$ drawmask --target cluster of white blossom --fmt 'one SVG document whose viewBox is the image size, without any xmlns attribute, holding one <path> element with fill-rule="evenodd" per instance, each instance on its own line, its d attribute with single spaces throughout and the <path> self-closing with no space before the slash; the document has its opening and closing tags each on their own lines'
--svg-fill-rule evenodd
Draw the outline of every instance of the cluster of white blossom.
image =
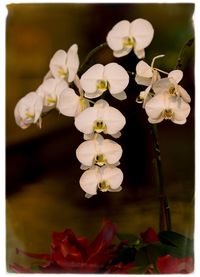
<svg viewBox="0 0 200 277">
<path fill-rule="evenodd" d="M 109 91 L 112 96 L 119 100 L 123 100 L 127 98 L 125 91 L 129 83 L 129 76 L 126 70 L 120 65 L 114 62 L 106 65 L 98 64 L 93 65 L 79 78 L 78 73 L 79 67 L 78 46 L 74 43 L 66 53 L 64 50 L 58 50 L 51 59 L 49 66 L 49 71 L 45 76 L 41 85 L 34 92 L 30 92 L 19 101 L 16 106 L 14 111 L 16 123 L 23 129 L 25 129 L 34 123 L 38 124 L 41 128 L 42 115 L 55 108 L 62 114 L 66 116 L 74 117 L 74 123 L 77 129 L 84 134 L 84 142 L 80 144 L 76 151 L 76 155 L 81 164 L 81 168 L 84 172 L 80 179 L 80 186 L 86 192 L 85 196 L 88 198 L 96 194 L 98 190 L 104 192 L 108 191 L 115 192 L 122 190 L 123 173 L 118 167 L 120 159 L 122 155 L 122 149 L 120 145 L 114 141 L 103 137 L 103 134 L 112 136 L 114 138 L 120 137 L 122 129 L 127 121 L 120 111 L 115 108 L 110 106 L 108 102 L 102 99 L 98 99 L 95 103 L 89 99 L 100 98 L 105 91 Z M 185 122 L 190 110 L 189 102 L 190 98 L 187 92 L 178 84 L 183 76 L 182 71 L 176 70 L 169 73 L 166 78 L 161 78 L 159 72 L 164 72 L 154 67 L 154 61 L 163 54 L 154 58 L 150 67 L 144 60 L 139 62 L 136 67 L 136 82 L 147 87 L 138 97 L 138 102 L 143 102 L 143 106 L 148 114 L 150 123 L 156 123 L 160 122 L 164 119 L 171 119 L 174 123 L 183 124 Z M 127 55 L 133 50 L 137 58 L 141 59 L 145 57 L 145 48 L 151 43 L 154 33 L 153 27 L 147 20 L 139 18 L 130 23 L 129 21 L 123 20 L 116 24 L 108 34 L 106 39 L 108 45 L 113 51 L 114 57 L 121 57 Z"/>
<path fill-rule="evenodd" d="M 183 87 L 179 85 L 179 83 L 183 77 L 183 72 L 180 70 L 174 70 L 168 73 L 154 67 L 154 63 L 155 59 L 165 56 L 163 55 L 159 55 L 152 60 L 151 67 L 146 62 L 142 61 L 139 62 L 136 67 L 136 75 L 135 79 L 136 83 L 142 85 L 146 86 L 146 90 L 141 91 L 137 99 L 137 102 L 141 102 L 148 116 L 148 121 L 151 123 L 158 123 L 164 120 L 164 119 L 168 119 L 177 124 L 184 124 L 186 121 L 186 119 L 190 112 L 190 105 L 188 104 L 191 100 L 189 95 Z M 161 79 L 160 73 L 167 75 L 167 77 Z"/>
</svg>

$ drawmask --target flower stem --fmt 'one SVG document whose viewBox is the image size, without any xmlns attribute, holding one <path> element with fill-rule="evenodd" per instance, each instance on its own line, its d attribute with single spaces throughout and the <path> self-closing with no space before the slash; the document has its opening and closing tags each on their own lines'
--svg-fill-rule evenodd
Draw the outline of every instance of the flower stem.
<svg viewBox="0 0 200 277">
<path fill-rule="evenodd" d="M 106 42 L 104 43 L 103 43 L 94 48 L 90 51 L 81 65 L 78 72 L 81 75 L 83 73 L 86 67 L 89 63 L 92 57 L 97 53 L 104 47 L 108 45 L 107 44 Z"/>
<path fill-rule="evenodd" d="M 160 232 L 161 231 L 171 230 L 171 220 L 170 209 L 168 203 L 168 201 L 165 190 L 163 174 L 162 169 L 161 156 L 159 143 L 158 138 L 157 126 L 156 124 L 152 124 L 152 128 L 153 146 L 156 164 L 156 168 L 157 180 L 158 190 L 160 205 L 159 225 Z"/>
<path fill-rule="evenodd" d="M 179 69 L 183 67 L 183 59 L 184 53 L 187 47 L 191 47 L 192 46 L 194 42 L 194 38 L 190 38 L 192 39 L 187 40 L 182 47 L 179 53 L 176 65 L 176 69 Z"/>
</svg>

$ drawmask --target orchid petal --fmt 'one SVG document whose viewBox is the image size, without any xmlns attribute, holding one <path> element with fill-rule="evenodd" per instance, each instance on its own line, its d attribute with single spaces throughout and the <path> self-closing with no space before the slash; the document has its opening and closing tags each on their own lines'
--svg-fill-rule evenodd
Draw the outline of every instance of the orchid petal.
<svg viewBox="0 0 200 277">
<path fill-rule="evenodd" d="M 96 166 L 93 167 L 85 171 L 82 175 L 79 182 L 81 187 L 86 193 L 90 195 L 94 195 L 97 194 L 97 186 L 100 180 L 100 175 L 98 171 L 98 167 Z"/>
<path fill-rule="evenodd" d="M 146 62 L 142 61 L 140 61 L 136 66 L 136 74 L 142 77 L 151 78 L 153 75 L 152 69 Z"/>
<path fill-rule="evenodd" d="M 93 131 L 93 125 L 95 121 L 98 117 L 98 110 L 93 107 L 89 107 L 82 112 L 76 117 L 75 118 L 75 125 L 77 129 L 85 134 L 91 134 Z"/>
<path fill-rule="evenodd" d="M 179 85 L 178 86 L 178 91 L 180 95 L 183 99 L 185 102 L 190 103 L 191 102 L 191 98 L 187 91 L 182 87 Z"/>
<path fill-rule="evenodd" d="M 102 180 L 106 180 L 111 188 L 112 189 L 118 189 L 121 184 L 123 180 L 123 175 L 122 170 L 116 167 L 110 166 L 105 166 L 101 168 Z"/>
<path fill-rule="evenodd" d="M 61 114 L 72 117 L 75 116 L 77 110 L 80 103 L 80 97 L 77 95 L 76 94 L 74 90 L 70 88 L 66 88 L 60 95 L 57 104 L 57 108 Z"/>
<path fill-rule="evenodd" d="M 109 90 L 111 94 L 116 94 L 124 90 L 127 86 L 129 82 L 129 76 L 125 69 L 120 65 L 116 63 L 110 63 L 105 66 L 104 73 L 105 78 L 109 83 Z"/>
<path fill-rule="evenodd" d="M 122 101 L 123 100 L 127 99 L 127 95 L 126 95 L 125 91 L 122 91 L 116 94 L 112 94 L 113 97 L 117 99 Z"/>
<path fill-rule="evenodd" d="M 118 57 L 116 58 L 121 57 L 122 57 L 129 54 L 132 50 L 132 48 L 124 48 L 120 50 L 114 50 L 113 53 L 114 57 Z"/>
<path fill-rule="evenodd" d="M 81 77 L 80 82 L 83 89 L 86 93 L 95 93 L 97 89 L 97 81 L 103 79 L 104 66 L 101 64 L 95 64 L 86 71 Z"/>
<path fill-rule="evenodd" d="M 102 116 L 103 116 L 103 120 L 105 123 L 107 127 L 107 133 L 113 135 L 111 134 L 115 134 L 123 128 L 126 122 L 126 120 L 125 118 L 120 111 L 115 108 L 111 107 L 108 107 L 104 109 Z"/>
<path fill-rule="evenodd" d="M 117 51 L 122 50 L 123 46 L 123 38 L 125 37 L 129 37 L 130 23 L 130 22 L 126 20 L 121 20 L 123 21 L 118 22 L 112 29 L 108 34 L 106 40 L 108 44 L 108 45 L 112 50 Z"/>
<path fill-rule="evenodd" d="M 172 71 L 168 74 L 168 78 L 173 78 L 171 79 L 175 80 L 176 83 L 179 83 L 183 77 L 183 72 L 180 70 L 174 70 Z"/>
<path fill-rule="evenodd" d="M 96 152 L 96 145 L 95 140 L 88 140 L 90 141 L 86 141 L 80 144 L 76 151 L 76 156 L 79 161 L 84 165 L 88 166 L 92 166 L 93 164 L 94 159 Z"/>
<path fill-rule="evenodd" d="M 63 50 L 58 50 L 53 56 L 50 62 L 50 68 L 52 75 L 56 78 L 65 78 L 67 73 L 66 60 L 67 62 L 67 53 Z"/>
<path fill-rule="evenodd" d="M 145 106 L 145 110 L 147 114 L 151 119 L 156 120 L 160 118 L 162 111 L 166 108 L 165 103 L 165 96 L 162 94 L 158 94 L 155 96 L 147 102 Z"/>
<path fill-rule="evenodd" d="M 134 20 L 131 24 L 130 31 L 131 34 L 135 40 L 136 44 L 134 48 L 138 51 L 138 50 L 142 50 L 148 46 L 151 42 L 153 38 L 154 32 L 154 30 L 150 22 L 144 19 L 139 18 L 139 19 Z"/>
<path fill-rule="evenodd" d="M 121 146 L 117 143 L 109 139 L 104 139 L 106 140 L 103 140 L 101 148 L 102 153 L 105 155 L 107 163 L 109 164 L 113 164 L 117 163 L 120 159 L 122 155 L 122 150 Z"/>
<path fill-rule="evenodd" d="M 67 77 L 68 82 L 72 82 L 74 80 L 78 70 L 79 64 L 79 59 L 77 51 L 78 51 L 78 47 L 77 44 L 73 44 L 69 49 L 67 53 L 67 59 L 66 66 L 68 70 L 68 79 Z"/>
</svg>

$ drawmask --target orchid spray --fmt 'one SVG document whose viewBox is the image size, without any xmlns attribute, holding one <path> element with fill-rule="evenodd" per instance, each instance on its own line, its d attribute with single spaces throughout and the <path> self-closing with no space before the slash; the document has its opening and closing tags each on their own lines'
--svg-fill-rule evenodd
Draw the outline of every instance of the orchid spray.
<svg viewBox="0 0 200 277">
<path fill-rule="evenodd" d="M 54 109 L 66 116 L 73 117 L 75 126 L 83 135 L 83 141 L 76 150 L 76 156 L 81 165 L 83 172 L 79 182 L 81 188 L 85 193 L 85 197 L 90 198 L 100 192 L 121 192 L 123 185 L 123 172 L 119 167 L 123 149 L 115 140 L 120 137 L 126 122 L 125 116 L 116 108 L 110 105 L 104 98 L 104 94 L 108 92 L 112 96 L 120 101 L 127 99 L 126 89 L 129 84 L 130 78 L 138 84 L 144 87 L 137 97 L 136 102 L 141 104 L 147 115 L 147 119 L 151 126 L 154 152 L 156 161 L 157 180 L 159 189 L 160 211 L 160 217 L 159 221 L 160 231 L 171 229 L 171 222 L 170 211 L 165 190 L 157 131 L 157 124 L 167 119 L 176 124 L 185 124 L 190 111 L 190 97 L 187 91 L 180 84 L 184 74 L 178 66 L 169 73 L 155 66 L 157 59 L 164 58 L 163 54 L 154 57 L 150 65 L 144 61 L 146 48 L 150 45 L 154 35 L 154 29 L 151 23 L 145 19 L 139 18 L 131 22 L 124 20 L 117 23 L 107 34 L 106 41 L 89 52 L 82 64 L 80 66 L 77 43 L 72 45 L 67 52 L 61 49 L 54 54 L 49 64 L 49 69 L 42 82 L 35 91 L 30 92 L 17 103 L 14 113 L 16 122 L 22 129 L 26 129 L 32 124 L 36 124 L 41 128 L 44 115 Z M 113 52 L 114 59 L 123 57 L 132 53 L 140 60 L 137 64 L 134 72 L 130 72 L 116 62 L 112 62 L 105 65 L 98 63 L 88 67 L 93 57 L 104 47 L 109 47 Z M 181 56 L 177 62 L 181 64 Z"/>
</svg>

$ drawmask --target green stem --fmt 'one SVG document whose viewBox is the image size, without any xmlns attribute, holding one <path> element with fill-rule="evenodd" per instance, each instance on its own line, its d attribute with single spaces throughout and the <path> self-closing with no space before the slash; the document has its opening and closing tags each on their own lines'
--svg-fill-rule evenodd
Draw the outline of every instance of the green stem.
<svg viewBox="0 0 200 277">
<path fill-rule="evenodd" d="M 95 48 L 90 51 L 81 65 L 79 69 L 78 74 L 82 75 L 82 74 L 84 71 L 86 67 L 90 62 L 91 58 L 97 53 L 104 47 L 108 45 L 107 44 L 106 42 L 104 43 L 103 43 L 99 45 Z"/>
<path fill-rule="evenodd" d="M 165 190 L 163 174 L 162 169 L 161 156 L 159 143 L 158 138 L 157 130 L 157 126 L 156 124 L 152 124 L 152 128 L 153 146 L 156 164 L 156 169 L 157 179 L 158 189 L 160 204 L 160 210 L 159 223 L 159 227 L 160 231 L 169 230 L 167 231 L 171 230 L 171 220 L 170 209 L 168 203 L 168 201 Z"/>
<path fill-rule="evenodd" d="M 187 47 L 191 47 L 192 46 L 194 42 L 194 38 L 190 38 L 192 39 L 187 40 L 183 45 L 179 53 L 176 65 L 176 69 L 178 69 L 182 68 L 183 64 L 183 60 L 182 62 L 184 54 L 184 53 Z"/>
</svg>

